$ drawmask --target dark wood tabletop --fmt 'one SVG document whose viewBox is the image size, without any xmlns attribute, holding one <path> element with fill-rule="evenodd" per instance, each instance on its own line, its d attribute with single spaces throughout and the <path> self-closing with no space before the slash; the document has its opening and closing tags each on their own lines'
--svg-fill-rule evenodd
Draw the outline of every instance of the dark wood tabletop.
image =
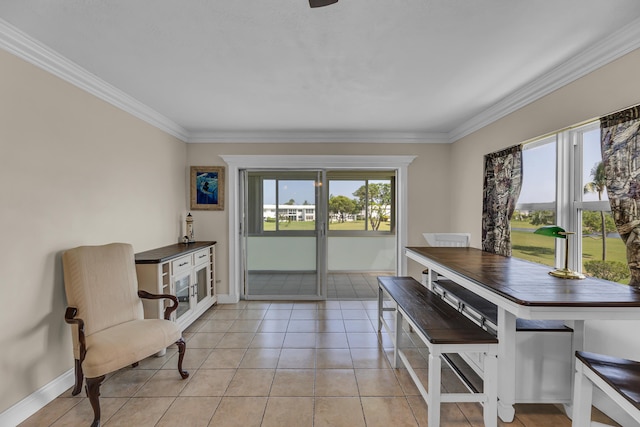
<svg viewBox="0 0 640 427">
<path fill-rule="evenodd" d="M 593 278 L 581 280 L 561 279 L 549 275 L 550 267 L 510 257 L 506 257 L 489 253 L 475 248 L 459 247 L 407 247 L 406 250 L 427 259 L 437 265 L 440 273 L 446 276 L 446 271 L 453 272 L 478 285 L 515 303 L 526 306 L 594 307 L 640 307 L 640 292 L 630 286 Z"/>
<path fill-rule="evenodd" d="M 155 264 L 164 262 L 169 260 L 210 246 L 217 243 L 214 241 L 201 241 L 203 242 L 179 243 L 170 245 L 135 254 L 135 260 L 136 264 Z"/>
</svg>

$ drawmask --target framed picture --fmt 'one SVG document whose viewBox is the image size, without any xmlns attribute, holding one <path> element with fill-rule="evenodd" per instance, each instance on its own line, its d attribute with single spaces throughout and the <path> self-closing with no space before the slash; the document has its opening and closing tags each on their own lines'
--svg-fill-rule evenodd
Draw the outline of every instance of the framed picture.
<svg viewBox="0 0 640 427">
<path fill-rule="evenodd" d="M 208 166 L 191 166 L 190 171 L 190 206 L 191 210 L 224 210 L 224 190 L 225 186 L 224 177 L 224 167 L 220 166 L 216 167 Z"/>
</svg>

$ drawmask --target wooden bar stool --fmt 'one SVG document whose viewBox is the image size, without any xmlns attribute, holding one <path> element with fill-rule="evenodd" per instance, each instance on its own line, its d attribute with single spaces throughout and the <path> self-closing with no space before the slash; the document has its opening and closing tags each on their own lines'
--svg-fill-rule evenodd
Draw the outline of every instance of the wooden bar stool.
<svg viewBox="0 0 640 427">
<path fill-rule="evenodd" d="M 593 385 L 595 385 L 607 394 L 617 404 L 640 424 L 640 362 L 581 351 L 576 351 L 576 370 L 573 403 L 573 427 L 585 427 L 591 425 L 591 413 Z"/>
</svg>

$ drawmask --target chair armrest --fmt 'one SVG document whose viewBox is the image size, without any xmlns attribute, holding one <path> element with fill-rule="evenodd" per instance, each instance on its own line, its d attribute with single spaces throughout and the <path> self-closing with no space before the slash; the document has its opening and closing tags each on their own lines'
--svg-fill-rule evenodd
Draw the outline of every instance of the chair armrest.
<svg viewBox="0 0 640 427">
<path fill-rule="evenodd" d="M 65 314 L 65 319 L 66 323 L 70 324 L 74 324 L 78 326 L 78 339 L 80 346 L 80 358 L 79 360 L 81 364 L 85 358 L 86 352 L 86 343 L 84 329 L 84 321 L 80 318 L 75 318 L 78 311 L 76 307 L 67 307 Z"/>
<path fill-rule="evenodd" d="M 141 298 L 148 299 L 170 299 L 174 303 L 170 306 L 165 308 L 164 317 L 165 320 L 170 320 L 171 313 L 177 309 L 179 303 L 177 297 L 173 295 L 167 294 L 153 294 L 143 290 L 139 290 L 137 295 Z"/>
</svg>

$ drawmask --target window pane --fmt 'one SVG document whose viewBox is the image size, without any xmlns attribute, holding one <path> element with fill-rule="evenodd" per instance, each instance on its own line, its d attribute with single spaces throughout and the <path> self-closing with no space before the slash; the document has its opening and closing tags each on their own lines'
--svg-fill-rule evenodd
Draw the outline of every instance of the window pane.
<svg viewBox="0 0 640 427">
<path fill-rule="evenodd" d="M 600 138 L 600 128 L 583 133 L 583 169 L 582 173 L 583 193 L 582 200 L 587 201 L 604 200 L 608 200 L 606 189 L 604 173 L 601 166 L 602 160 Z"/>
<path fill-rule="evenodd" d="M 367 229 L 374 231 L 390 231 L 391 209 L 391 180 L 369 180 L 367 188 L 366 203 Z M 361 204 L 365 204 L 365 195 L 361 193 L 356 193 L 359 194 Z"/>
<path fill-rule="evenodd" d="M 551 266 L 555 266 L 555 247 L 556 239 L 532 233 L 537 229 L 537 228 L 554 223 L 556 215 L 554 210 L 542 211 L 532 211 L 516 211 L 511 221 L 511 226 L 512 256 L 518 258 L 534 262 Z"/>
<path fill-rule="evenodd" d="M 264 220 L 263 227 L 263 232 L 272 232 L 276 231 L 276 179 L 263 179 L 263 216 Z"/>
<path fill-rule="evenodd" d="M 518 204 L 527 203 L 538 203 L 555 202 L 556 192 L 556 143 L 554 138 L 546 143 L 540 145 L 536 143 L 534 148 L 529 149 L 525 147 L 522 154 L 523 158 L 523 179 L 521 192 L 518 200 Z"/>
<path fill-rule="evenodd" d="M 366 225 L 364 208 L 359 201 L 354 195 L 360 188 L 366 187 L 366 180 L 329 180 L 329 230 L 365 230 Z"/>
<path fill-rule="evenodd" d="M 630 275 L 626 259 L 626 247 L 616 230 L 613 219 L 610 212 L 583 211 L 582 216 L 582 248 L 583 274 L 622 283 L 629 284 Z M 604 241 L 602 237 L 603 222 L 606 235 Z"/>
<path fill-rule="evenodd" d="M 329 231 L 335 231 L 356 230 L 367 231 L 390 232 L 392 219 L 392 179 L 330 179 L 329 184 Z"/>
<path fill-rule="evenodd" d="M 511 228 L 512 256 L 523 259 L 551 266 L 555 265 L 555 239 L 533 233 L 537 228 L 556 223 L 555 199 L 556 191 L 556 146 L 555 137 L 545 141 L 541 141 L 531 144 L 532 148 L 525 147 L 523 151 L 523 179 L 522 188 L 514 214 L 511 221 Z"/>
<path fill-rule="evenodd" d="M 315 180 L 278 180 L 278 231 L 299 230 L 304 230 L 311 231 L 315 230 Z"/>
</svg>

